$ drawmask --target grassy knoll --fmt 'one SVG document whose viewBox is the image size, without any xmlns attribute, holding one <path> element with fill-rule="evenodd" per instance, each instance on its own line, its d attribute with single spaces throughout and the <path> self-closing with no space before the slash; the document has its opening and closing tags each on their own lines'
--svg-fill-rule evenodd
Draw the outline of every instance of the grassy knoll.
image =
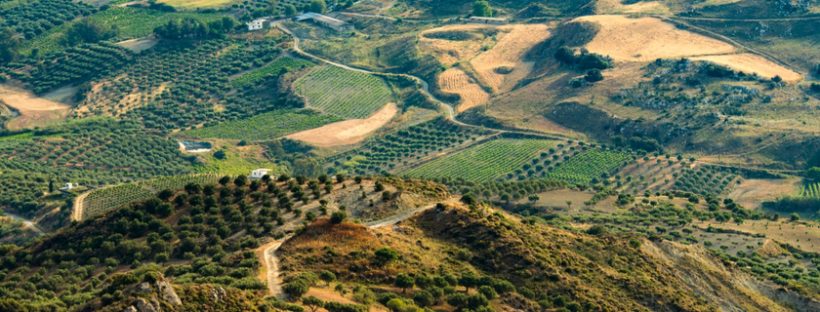
<svg viewBox="0 0 820 312">
<path fill-rule="evenodd" d="M 294 85 L 298 93 L 307 99 L 308 105 L 319 109 L 327 113 L 348 119 L 365 118 L 394 99 L 387 83 L 378 77 L 372 75 L 350 71 L 332 66 L 323 66 L 315 69 L 310 73 L 296 81 Z"/>
<path fill-rule="evenodd" d="M 557 141 L 530 139 L 498 139 L 462 151 L 447 157 L 432 161 L 407 171 L 407 175 L 413 177 L 433 178 L 460 177 L 467 181 L 486 182 L 503 174 L 514 170 L 533 157 L 539 152 L 556 146 Z"/>
<path fill-rule="evenodd" d="M 171 20 L 187 18 L 193 18 L 205 21 L 211 21 L 219 19 L 226 15 L 213 13 L 176 12 L 161 12 L 161 11 L 127 7 L 115 7 L 97 13 L 88 17 L 89 20 L 103 26 L 110 27 L 116 27 L 118 30 L 116 40 L 123 40 L 143 37 L 151 34 L 156 27 L 166 23 Z M 76 21 L 72 23 L 67 23 L 52 29 L 33 39 L 23 50 L 31 52 L 32 49 L 38 49 L 41 53 L 48 52 L 60 49 L 60 44 L 65 33 Z"/>
<path fill-rule="evenodd" d="M 268 75 L 275 75 L 284 69 L 287 70 L 292 70 L 312 65 L 312 63 L 308 61 L 300 59 L 285 56 L 279 58 L 265 66 L 243 74 L 230 82 L 232 85 L 239 88 L 251 85 L 263 79 Z"/>
<path fill-rule="evenodd" d="M 222 149 L 225 153 L 225 157 L 221 159 L 216 158 L 211 154 L 201 156 L 204 161 L 204 165 L 197 168 L 197 171 L 203 173 L 215 173 L 231 175 L 248 175 L 253 170 L 259 168 L 266 168 L 273 169 L 275 173 L 280 167 L 270 161 L 264 160 L 259 156 L 263 153 L 257 149 L 257 146 L 248 146 L 243 149 Z"/>
<path fill-rule="evenodd" d="M 256 141 L 269 140 L 300 131 L 319 127 L 323 125 L 342 120 L 334 116 L 322 114 L 309 110 L 300 110 L 288 109 L 286 110 L 277 110 L 265 113 L 246 119 L 225 122 L 214 126 L 187 131 L 182 133 L 186 136 L 190 136 L 198 138 L 215 138 L 245 140 Z"/>
</svg>

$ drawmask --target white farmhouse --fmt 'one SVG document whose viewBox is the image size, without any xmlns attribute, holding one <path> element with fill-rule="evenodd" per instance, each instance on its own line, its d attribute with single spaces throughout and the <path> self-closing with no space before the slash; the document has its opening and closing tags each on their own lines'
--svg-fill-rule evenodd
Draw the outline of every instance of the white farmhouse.
<svg viewBox="0 0 820 312">
<path fill-rule="evenodd" d="M 79 186 L 77 183 L 67 182 L 69 183 L 65 183 L 65 185 L 58 190 L 63 191 L 65 192 L 70 191 L 78 187 Z"/>
<path fill-rule="evenodd" d="M 248 27 L 248 31 L 252 31 L 264 29 L 266 24 L 267 20 L 266 18 L 259 18 L 257 19 L 256 19 L 246 23 L 247 27 Z"/>
<path fill-rule="evenodd" d="M 267 169 L 261 168 L 260 169 L 256 169 L 252 171 L 249 177 L 250 179 L 254 180 L 258 180 L 263 178 L 264 176 L 269 174 L 270 170 L 271 169 Z"/>
</svg>

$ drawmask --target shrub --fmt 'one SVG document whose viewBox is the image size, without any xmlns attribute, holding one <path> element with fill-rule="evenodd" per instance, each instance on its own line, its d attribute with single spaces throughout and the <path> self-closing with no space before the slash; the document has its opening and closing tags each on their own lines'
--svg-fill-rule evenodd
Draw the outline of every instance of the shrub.
<svg viewBox="0 0 820 312">
<path fill-rule="evenodd" d="M 585 76 L 584 77 L 585 80 L 589 82 L 595 82 L 603 80 L 604 78 L 600 70 L 598 69 L 591 69 L 587 71 Z"/>
<path fill-rule="evenodd" d="M 330 220 L 332 224 L 339 224 L 343 222 L 346 218 L 347 216 L 345 212 L 341 211 L 337 211 L 332 214 Z"/>
</svg>

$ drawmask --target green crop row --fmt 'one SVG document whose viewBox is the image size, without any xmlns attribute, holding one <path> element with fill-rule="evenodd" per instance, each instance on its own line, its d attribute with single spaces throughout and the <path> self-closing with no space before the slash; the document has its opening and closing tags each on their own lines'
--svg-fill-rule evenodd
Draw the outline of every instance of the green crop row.
<svg viewBox="0 0 820 312">
<path fill-rule="evenodd" d="M 332 122 L 341 121 L 338 117 L 322 114 L 311 110 L 303 109 L 299 110 L 293 109 L 287 109 L 285 110 L 276 110 L 260 114 L 249 118 L 221 123 L 214 126 L 186 131 L 182 135 L 200 138 L 215 138 L 259 141 L 272 140 L 293 133 L 304 130 L 316 128 Z"/>
<path fill-rule="evenodd" d="M 394 100 L 390 87 L 383 79 L 369 74 L 351 71 L 332 66 L 323 66 L 315 69 L 295 82 L 294 86 L 298 94 L 306 98 L 308 106 L 314 107 L 324 112 L 348 119 L 357 119 L 366 118 L 389 102 Z"/>
<path fill-rule="evenodd" d="M 520 167 L 541 152 L 557 146 L 558 141 L 535 139 L 497 139 L 472 147 L 449 156 L 431 161 L 403 173 L 411 177 L 429 178 L 460 177 L 466 181 L 479 182 L 488 182 Z"/>
</svg>

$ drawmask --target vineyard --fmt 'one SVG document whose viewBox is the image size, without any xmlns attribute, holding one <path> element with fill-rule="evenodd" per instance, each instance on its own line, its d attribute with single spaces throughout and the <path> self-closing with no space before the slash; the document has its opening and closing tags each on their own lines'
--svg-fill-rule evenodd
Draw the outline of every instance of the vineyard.
<svg viewBox="0 0 820 312">
<path fill-rule="evenodd" d="M 65 0 L 33 0 L 29 1 L 20 1 L 17 5 L 13 5 L 6 8 L 0 7 L 0 28 L 9 28 L 28 39 L 32 38 L 64 23 L 72 20 L 77 17 L 90 14 L 94 12 L 95 8 L 81 1 Z"/>
<path fill-rule="evenodd" d="M 284 56 L 277 59 L 271 63 L 265 66 L 244 74 L 230 82 L 235 88 L 242 88 L 253 84 L 270 75 L 279 75 L 283 70 L 288 71 L 307 67 L 312 65 L 314 63 L 304 60 L 286 56 Z"/>
<path fill-rule="evenodd" d="M 333 165 L 331 172 L 341 171 L 358 174 L 377 173 L 394 170 L 398 167 L 404 167 L 419 161 L 428 156 L 460 145 L 469 144 L 476 141 L 480 138 L 492 134 L 491 132 L 472 128 L 466 128 L 452 123 L 443 118 L 439 118 L 406 128 L 369 141 L 360 148 L 351 152 L 341 154 L 328 159 Z"/>
<path fill-rule="evenodd" d="M 190 183 L 202 185 L 209 185 L 216 184 L 219 176 L 212 174 L 200 174 L 196 175 L 188 175 L 164 177 L 100 188 L 89 192 L 82 202 L 83 212 L 82 218 L 83 220 L 95 217 L 103 214 L 107 212 L 121 208 L 133 203 L 151 198 L 161 191 L 167 189 L 174 190 L 181 189 L 186 185 Z"/>
<path fill-rule="evenodd" d="M 145 127 L 167 131 L 175 129 L 189 129 L 198 125 L 210 126 L 220 122 L 241 119 L 278 108 L 284 108 L 288 105 L 275 94 L 271 95 L 269 90 L 276 81 L 264 81 L 252 88 L 234 89 L 230 83 L 230 76 L 272 62 L 281 51 L 276 40 L 253 41 L 235 40 L 210 40 L 205 42 L 170 44 L 155 48 L 126 69 L 124 75 L 102 80 L 75 111 L 76 117 L 99 115 L 123 116 L 128 119 L 141 121 Z"/>
<path fill-rule="evenodd" d="M 700 165 L 696 168 L 692 169 L 688 168 L 682 171 L 677 178 L 674 184 L 674 189 L 681 191 L 704 195 L 717 195 L 722 194 L 728 190 L 733 186 L 733 182 L 738 178 L 737 174 L 726 168 L 706 165 Z"/>
<path fill-rule="evenodd" d="M 812 184 L 807 184 L 803 186 L 801 191 L 800 193 L 800 197 L 811 198 L 816 198 L 820 199 L 820 182 L 816 182 Z"/>
<path fill-rule="evenodd" d="M 286 135 L 304 130 L 316 128 L 332 122 L 341 121 L 338 118 L 320 113 L 307 109 L 295 110 L 297 109 L 289 109 L 285 110 L 276 110 L 260 114 L 246 119 L 224 122 L 214 126 L 186 131 L 182 135 L 198 138 L 216 138 L 255 141 L 261 141 L 272 140 Z"/>
<path fill-rule="evenodd" d="M 378 77 L 368 74 L 350 71 L 333 66 L 323 66 L 316 68 L 306 75 L 297 80 L 294 84 L 294 88 L 299 95 L 305 97 L 309 106 L 314 107 L 327 113 L 346 119 L 364 119 L 386 104 L 394 100 L 390 87 L 385 81 Z"/>
<path fill-rule="evenodd" d="M 557 180 L 575 184 L 580 184 L 585 185 L 592 184 L 596 184 L 600 181 L 605 180 L 619 169 L 625 166 L 634 157 L 631 153 L 623 151 L 617 150 L 598 148 L 594 148 L 582 152 L 562 162 L 556 164 L 553 170 L 546 174 L 547 179 Z"/>
<path fill-rule="evenodd" d="M 497 139 L 467 149 L 446 157 L 434 160 L 404 172 L 407 176 L 423 178 L 440 178 L 457 176 L 464 180 L 478 183 L 491 181 L 504 175 L 504 173 L 512 171 L 526 163 L 540 152 L 556 146 L 557 141 L 537 139 Z"/>
<path fill-rule="evenodd" d="M 77 85 L 87 81 L 109 75 L 122 68 L 133 60 L 133 54 L 128 50 L 110 43 L 101 43 L 97 44 L 84 44 L 61 51 L 45 61 L 36 65 L 30 72 L 12 73 L 13 77 L 27 83 L 34 92 L 40 94 L 67 85 Z"/>
</svg>

